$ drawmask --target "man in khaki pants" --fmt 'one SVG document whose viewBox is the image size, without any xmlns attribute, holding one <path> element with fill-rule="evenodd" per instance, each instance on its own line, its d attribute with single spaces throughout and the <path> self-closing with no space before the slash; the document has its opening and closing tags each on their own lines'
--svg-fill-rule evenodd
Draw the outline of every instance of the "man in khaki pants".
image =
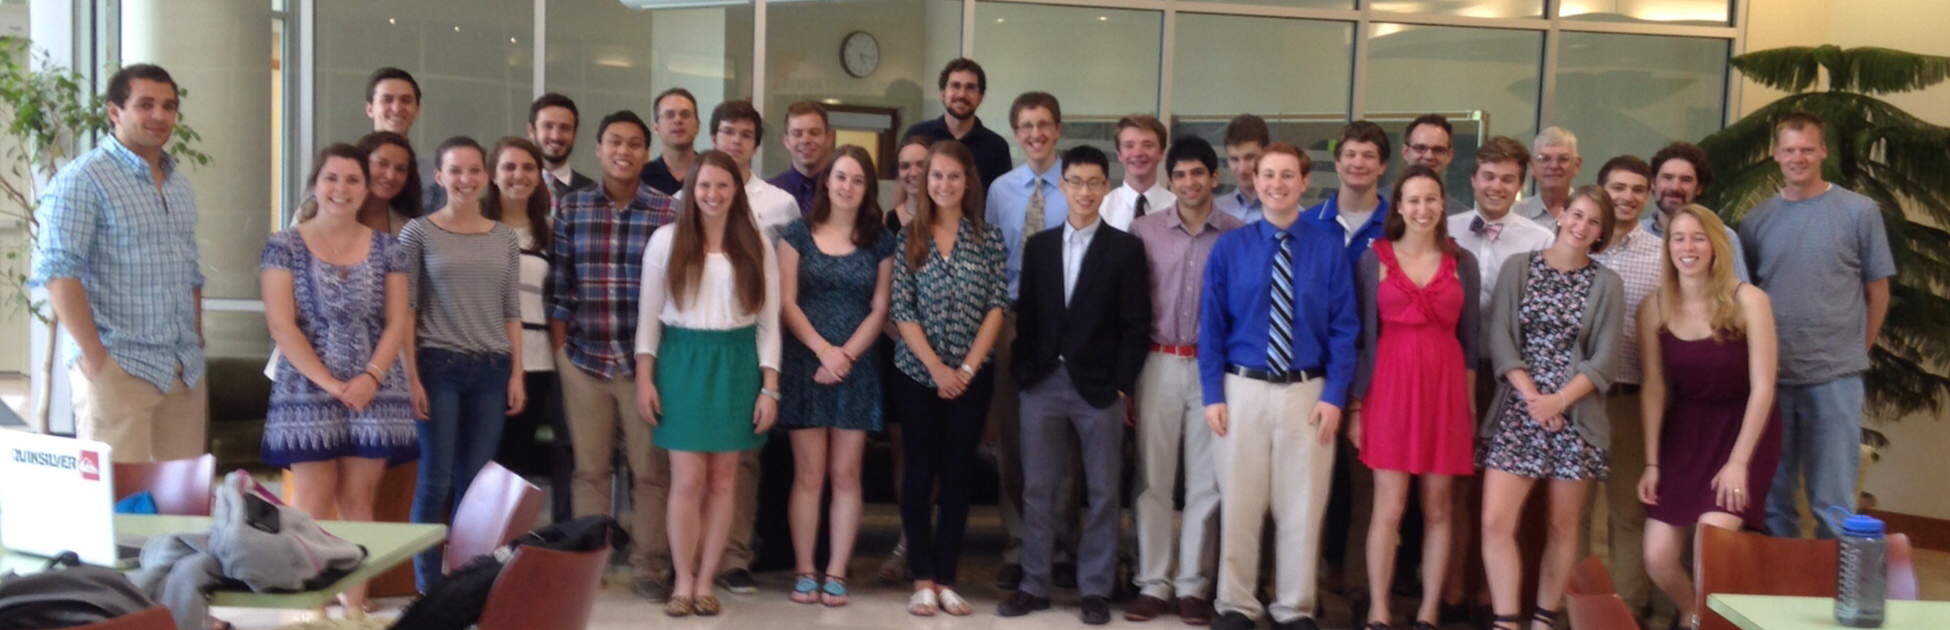
<svg viewBox="0 0 1950 630">
<path fill-rule="evenodd" d="M 43 198 L 43 229 L 39 232 L 30 286 L 47 288 L 52 306 L 73 344 L 62 344 L 70 369 L 77 437 L 108 443 L 114 462 L 150 462 L 194 457 L 206 452 L 207 406 L 200 303 L 203 282 L 195 236 L 197 215 L 192 189 L 165 150 L 178 118 L 178 88 L 166 70 L 154 65 L 136 64 L 112 75 L 106 97 L 112 135 L 56 173 Z"/>
</svg>

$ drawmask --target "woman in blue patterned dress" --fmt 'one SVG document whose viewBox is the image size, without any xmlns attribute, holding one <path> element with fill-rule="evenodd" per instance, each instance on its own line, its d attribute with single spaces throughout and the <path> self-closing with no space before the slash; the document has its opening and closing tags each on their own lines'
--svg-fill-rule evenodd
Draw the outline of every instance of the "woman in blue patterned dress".
<svg viewBox="0 0 1950 630">
<path fill-rule="evenodd" d="M 792 601 L 840 606 L 847 602 L 846 572 L 857 533 L 861 506 L 860 469 L 867 433 L 883 429 L 881 364 L 871 355 L 886 321 L 892 272 L 892 237 L 883 228 L 874 164 L 863 148 L 843 145 L 817 184 L 810 214 L 785 226 L 778 251 L 781 283 L 782 322 L 791 333 L 784 344 L 780 425 L 789 430 L 796 470 L 788 509 L 796 559 Z M 823 576 L 814 573 L 821 495 L 830 473 L 832 488 L 829 561 Z"/>
<path fill-rule="evenodd" d="M 371 520 L 376 490 L 388 460 L 408 460 L 419 453 L 406 379 L 397 360 L 411 330 L 404 259 L 390 237 L 360 224 L 358 214 L 368 192 L 366 154 L 351 145 L 336 144 L 322 151 L 307 182 L 313 193 L 299 212 L 297 225 L 271 237 L 263 253 L 261 282 L 268 326 L 279 352 L 266 424 L 262 458 L 265 462 L 291 468 L 296 506 L 317 518 Z M 364 587 L 349 590 L 343 600 L 349 609 L 365 605 Z"/>
</svg>

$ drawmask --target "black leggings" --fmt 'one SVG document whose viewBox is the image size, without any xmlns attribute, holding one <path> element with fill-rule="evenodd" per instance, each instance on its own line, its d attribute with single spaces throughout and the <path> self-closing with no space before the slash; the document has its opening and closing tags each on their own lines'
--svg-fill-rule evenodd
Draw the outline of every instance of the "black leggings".
<svg viewBox="0 0 1950 630">
<path fill-rule="evenodd" d="M 960 397 L 949 401 L 939 397 L 937 390 L 898 372 L 891 378 L 896 408 L 901 419 L 905 462 L 900 505 L 903 529 L 909 543 L 909 572 L 915 580 L 931 580 L 943 585 L 955 584 L 969 511 L 973 461 L 985 427 L 988 408 L 994 385 L 992 368 L 980 371 Z M 932 519 L 938 506 L 938 523 Z M 930 500 L 936 488 L 940 491 Z"/>
</svg>

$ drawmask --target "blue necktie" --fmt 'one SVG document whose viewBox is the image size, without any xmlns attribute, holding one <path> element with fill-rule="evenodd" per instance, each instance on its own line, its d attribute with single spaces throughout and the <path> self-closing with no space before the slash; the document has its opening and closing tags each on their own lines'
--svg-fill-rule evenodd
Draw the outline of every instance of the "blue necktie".
<svg viewBox="0 0 1950 630">
<path fill-rule="evenodd" d="M 1293 308 L 1291 233 L 1281 230 L 1277 236 L 1279 248 L 1274 260 L 1271 299 L 1268 356 L 1269 371 L 1277 377 L 1285 377 L 1291 368 L 1292 359 L 1291 351 Z"/>
</svg>

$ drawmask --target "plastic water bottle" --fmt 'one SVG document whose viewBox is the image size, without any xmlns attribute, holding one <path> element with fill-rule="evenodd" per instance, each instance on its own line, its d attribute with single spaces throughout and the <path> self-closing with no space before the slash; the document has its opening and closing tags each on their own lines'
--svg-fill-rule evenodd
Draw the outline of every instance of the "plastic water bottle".
<svg viewBox="0 0 1950 630">
<path fill-rule="evenodd" d="M 1887 545 L 1884 533 L 1884 524 L 1878 519 L 1864 515 L 1849 515 L 1841 522 L 1839 530 L 1837 586 L 1834 611 L 1835 619 L 1844 626 L 1860 628 L 1878 628 L 1883 625 L 1886 596 L 1886 561 Z"/>
</svg>

